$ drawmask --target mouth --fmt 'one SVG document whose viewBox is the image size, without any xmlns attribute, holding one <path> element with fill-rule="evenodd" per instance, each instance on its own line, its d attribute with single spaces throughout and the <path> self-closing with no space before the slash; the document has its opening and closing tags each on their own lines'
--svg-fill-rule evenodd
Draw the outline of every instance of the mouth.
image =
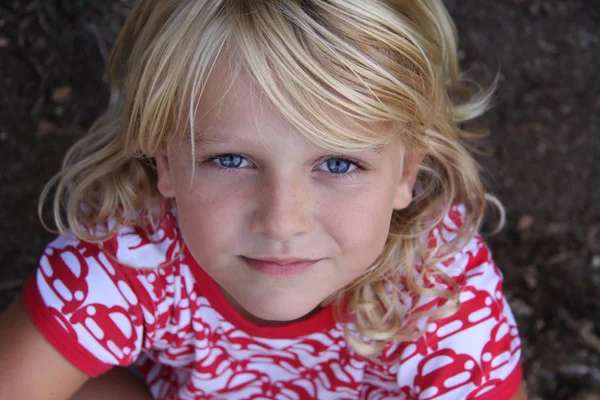
<svg viewBox="0 0 600 400">
<path fill-rule="evenodd" d="M 254 259 L 242 256 L 242 258 L 250 268 L 261 273 L 274 276 L 289 276 L 298 275 L 313 267 L 319 260 L 291 259 Z"/>
</svg>

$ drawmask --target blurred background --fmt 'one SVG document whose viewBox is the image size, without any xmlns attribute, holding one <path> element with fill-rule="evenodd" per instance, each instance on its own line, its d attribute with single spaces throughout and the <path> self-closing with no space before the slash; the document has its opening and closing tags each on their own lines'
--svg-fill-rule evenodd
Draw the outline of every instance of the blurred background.
<svg viewBox="0 0 600 400">
<path fill-rule="evenodd" d="M 468 74 L 486 85 L 499 73 L 499 84 L 494 108 L 477 124 L 490 130 L 491 155 L 480 158 L 488 188 L 503 201 L 507 211 L 507 227 L 497 235 L 486 237 L 505 276 L 505 291 L 517 319 L 523 341 L 523 359 L 527 389 L 531 399 L 600 400 L 600 167 L 600 0 L 449 0 L 445 1 L 459 28 L 461 64 Z M 52 235 L 44 231 L 37 218 L 37 199 L 44 183 L 56 172 L 67 147 L 82 135 L 107 104 L 108 92 L 104 68 L 110 48 L 131 5 L 131 0 L 0 0 L 0 309 L 4 308 L 19 292 Z"/>
</svg>

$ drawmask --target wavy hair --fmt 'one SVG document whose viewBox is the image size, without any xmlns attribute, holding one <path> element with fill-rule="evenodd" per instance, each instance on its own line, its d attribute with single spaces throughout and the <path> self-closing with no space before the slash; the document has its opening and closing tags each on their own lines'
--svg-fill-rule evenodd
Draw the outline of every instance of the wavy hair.
<svg viewBox="0 0 600 400">
<path fill-rule="evenodd" d="M 112 50 L 109 66 L 111 97 L 107 110 L 66 154 L 62 170 L 44 187 L 39 206 L 39 215 L 53 188 L 52 209 L 55 222 L 62 235 L 70 231 L 84 241 L 103 241 L 123 226 L 146 226 L 162 200 L 156 186 L 157 176 L 153 158 L 161 145 L 177 136 L 194 142 L 193 125 L 204 88 L 217 59 L 225 54 L 231 55 L 233 69 L 246 71 L 259 91 L 313 144 L 337 151 L 360 151 L 395 142 L 404 144 L 406 157 L 417 153 L 424 157 L 419 166 L 414 199 L 408 207 L 393 213 L 389 235 L 382 254 L 363 276 L 333 296 L 339 321 L 342 308 L 350 312 L 352 324 L 345 324 L 348 341 L 359 354 L 374 356 L 393 340 L 414 338 L 418 333 L 410 322 L 420 315 L 404 300 L 405 294 L 392 282 L 403 282 L 406 289 L 417 296 L 433 295 L 446 300 L 447 306 L 429 314 L 433 318 L 457 311 L 459 286 L 441 272 L 438 264 L 450 259 L 476 233 L 485 211 L 486 197 L 477 166 L 469 151 L 469 141 L 478 135 L 465 129 L 464 123 L 481 115 L 488 107 L 492 90 L 482 90 L 463 76 L 457 61 L 457 33 L 450 16 L 440 0 L 137 0 Z M 452 240 L 442 246 L 428 247 L 427 235 L 438 226 L 456 202 L 464 205 L 463 223 Z M 112 218 L 117 224 L 99 236 L 89 229 Z M 422 284 L 427 276 L 437 276 L 448 284 L 432 288 Z M 375 131 L 364 128 L 376 124 L 386 127 Z M 349 118 L 334 118 L 341 114 Z"/>
</svg>

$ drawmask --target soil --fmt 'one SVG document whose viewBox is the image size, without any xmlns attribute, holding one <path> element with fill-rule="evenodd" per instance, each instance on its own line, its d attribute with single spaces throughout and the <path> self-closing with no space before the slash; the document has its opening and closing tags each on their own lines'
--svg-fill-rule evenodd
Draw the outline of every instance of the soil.
<svg viewBox="0 0 600 400">
<path fill-rule="evenodd" d="M 600 80 L 597 75 L 600 65 L 600 2 L 596 0 L 446 0 L 447 5 L 455 19 L 461 36 L 460 59 L 468 73 L 486 85 L 499 75 L 495 106 L 481 122 L 490 129 L 491 155 L 480 159 L 490 191 L 501 199 L 507 211 L 507 225 L 499 234 L 486 237 L 505 276 L 505 291 L 517 319 L 523 341 L 523 362 L 527 390 L 531 399 L 600 399 L 600 168 L 596 165 L 600 156 Z M 36 201 L 45 182 L 56 172 L 67 147 L 82 135 L 107 104 L 108 92 L 104 68 L 108 51 L 129 9 L 130 0 L 4 0 L 0 2 L 0 222 L 0 310 L 20 292 L 22 284 L 35 267 L 45 245 L 53 237 L 38 223 Z"/>
</svg>

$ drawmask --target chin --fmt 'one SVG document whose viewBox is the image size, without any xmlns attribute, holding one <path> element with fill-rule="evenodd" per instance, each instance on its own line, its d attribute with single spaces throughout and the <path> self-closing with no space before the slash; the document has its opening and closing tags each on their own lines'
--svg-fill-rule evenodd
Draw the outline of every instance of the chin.
<svg viewBox="0 0 600 400">
<path fill-rule="evenodd" d="M 312 313 L 319 305 L 319 303 L 312 307 L 286 307 L 285 305 L 281 305 L 274 307 L 258 307 L 255 309 L 246 309 L 255 318 L 257 323 L 261 324 L 281 324 L 301 319 Z"/>
</svg>

